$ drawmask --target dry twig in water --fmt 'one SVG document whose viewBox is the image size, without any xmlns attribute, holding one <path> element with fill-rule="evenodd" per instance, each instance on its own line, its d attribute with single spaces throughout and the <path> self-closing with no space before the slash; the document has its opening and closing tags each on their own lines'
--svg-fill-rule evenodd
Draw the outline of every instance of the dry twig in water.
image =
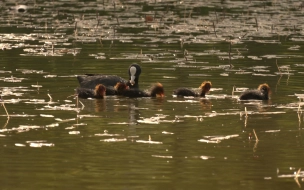
<svg viewBox="0 0 304 190">
<path fill-rule="evenodd" d="M 281 71 L 278 65 L 277 60 L 276 58 L 276 64 L 278 69 L 281 75 Z"/>
<path fill-rule="evenodd" d="M 48 94 L 48 95 L 50 99 L 49 103 L 50 102 L 52 102 L 52 98 L 50 94 Z"/>
<path fill-rule="evenodd" d="M 79 100 L 79 102 L 82 106 L 81 110 L 82 109 L 84 109 L 84 107 L 85 107 L 83 103 Z"/>
<path fill-rule="evenodd" d="M 255 136 L 256 140 L 256 141 L 260 141 L 259 140 L 254 129 L 253 128 L 253 132 Z"/>
<path fill-rule="evenodd" d="M 6 108 L 4 102 L 2 102 L 2 106 L 3 106 L 8 118 L 10 118 L 10 117 Z"/>
<path fill-rule="evenodd" d="M 295 176 L 295 178 L 297 178 L 301 175 L 299 175 L 301 171 L 301 169 L 300 167 Z"/>
<path fill-rule="evenodd" d="M 299 169 L 295 175 L 295 178 L 294 179 L 299 187 L 300 188 L 301 188 L 301 184 L 299 182 L 298 177 L 301 175 L 299 175 L 301 171 L 301 168 L 299 168 Z"/>
</svg>

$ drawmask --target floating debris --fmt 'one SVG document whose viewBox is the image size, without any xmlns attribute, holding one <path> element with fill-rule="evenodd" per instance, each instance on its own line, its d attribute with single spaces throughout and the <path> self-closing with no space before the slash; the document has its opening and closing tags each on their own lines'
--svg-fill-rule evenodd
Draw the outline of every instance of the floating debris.
<svg viewBox="0 0 304 190">
<path fill-rule="evenodd" d="M 20 132 L 26 132 L 31 130 L 32 129 L 40 129 L 44 128 L 43 126 L 31 125 L 21 125 L 18 127 L 14 127 L 10 129 L 0 129 L 0 132 L 9 132 L 13 131 Z"/>
<path fill-rule="evenodd" d="M 17 83 L 21 82 L 27 78 L 19 78 L 11 76 L 12 77 L 8 77 L 6 78 L 0 77 L 0 81 L 1 80 L 5 82 L 8 82 Z"/>
<path fill-rule="evenodd" d="M 0 70 L 0 73 L 3 74 L 7 73 L 11 73 L 13 72 L 9 71 Z M 0 49 L 1 47 L 1 42 L 0 44 Z"/>
<path fill-rule="evenodd" d="M 249 58 L 255 60 L 261 60 L 263 59 L 256 56 L 246 56 Z"/>
<path fill-rule="evenodd" d="M 127 141 L 127 139 L 125 138 L 119 139 L 115 138 L 112 138 L 108 139 L 104 139 L 99 141 L 108 142 L 120 142 Z"/>
<path fill-rule="evenodd" d="M 213 140 L 202 139 L 197 140 L 200 142 L 209 143 L 219 143 L 222 141 L 217 140 L 211 141 Z"/>
<path fill-rule="evenodd" d="M 38 115 L 34 115 L 22 114 L 9 114 L 9 117 L 35 117 Z M 8 116 L 6 115 L 0 115 L 1 116 Z"/>
<path fill-rule="evenodd" d="M 152 157 L 161 158 L 167 158 L 172 159 L 174 157 L 172 156 L 167 156 L 155 155 L 151 155 Z"/>
<path fill-rule="evenodd" d="M 290 47 L 289 46 L 288 50 L 296 51 L 300 50 L 301 46 L 297 45 L 295 45 Z"/>
<path fill-rule="evenodd" d="M 225 140 L 238 137 L 240 136 L 237 134 L 233 134 L 235 135 L 220 136 L 205 136 L 203 137 L 207 139 L 201 139 L 197 140 L 200 142 L 209 143 L 219 143 L 223 140 Z"/>
<path fill-rule="evenodd" d="M 236 74 L 243 75 L 252 74 L 252 72 L 238 71 L 234 73 Z"/>
<path fill-rule="evenodd" d="M 213 75 L 203 74 L 189 74 L 190 77 L 205 76 L 203 77 L 207 76 L 211 76 Z"/>
<path fill-rule="evenodd" d="M 159 118 L 151 117 L 153 118 L 148 118 L 141 120 L 137 120 L 138 123 L 153 124 L 159 124 L 160 122 L 159 123 Z"/>
<path fill-rule="evenodd" d="M 150 141 L 140 140 L 136 140 L 136 142 L 141 143 L 154 144 L 164 144 L 162 142 L 154 141 Z"/>
<path fill-rule="evenodd" d="M 31 104 L 47 104 L 49 103 L 44 101 L 46 100 L 42 99 L 32 99 L 24 103 Z"/>
<path fill-rule="evenodd" d="M 162 134 L 170 134 L 171 135 L 175 133 L 164 131 L 163 130 Z"/>
<path fill-rule="evenodd" d="M 304 171 L 299 171 L 301 172 L 295 172 L 292 174 L 286 174 L 278 175 L 278 178 L 293 178 L 300 177 L 304 177 Z"/>
<path fill-rule="evenodd" d="M 47 105 L 42 108 L 36 110 L 59 110 L 70 111 L 74 111 L 79 112 L 80 110 L 80 108 L 72 107 L 76 105 L 72 104 L 72 105 L 65 104 L 64 105 L 54 106 Z M 42 102 L 39 104 L 49 104 L 50 102 Z M 52 104 L 56 104 L 56 102 L 52 102 L 50 103 Z"/>
<path fill-rule="evenodd" d="M 158 123 L 163 122 L 163 120 L 161 120 L 167 117 L 167 115 L 163 115 L 159 114 L 155 117 L 147 118 L 143 118 L 139 120 L 137 120 L 138 123 L 153 124 L 160 124 Z M 168 122 L 168 120 L 164 121 L 164 122 Z"/>
<path fill-rule="evenodd" d="M 241 113 L 239 112 L 235 112 L 237 111 L 232 112 L 220 113 L 214 111 L 214 112 L 209 113 L 205 113 L 206 116 L 209 117 L 221 116 L 226 115 L 238 115 Z"/>
<path fill-rule="evenodd" d="M 21 147 L 25 147 L 27 145 L 19 143 L 15 143 L 15 146 Z"/>
<path fill-rule="evenodd" d="M 264 74 L 256 73 L 252 73 L 253 76 L 262 76 L 266 77 L 267 75 L 267 77 L 271 76 L 275 76 L 277 75 L 269 74 Z"/>
<path fill-rule="evenodd" d="M 41 85 L 31 85 L 32 87 L 37 88 L 41 88 L 43 86 Z"/>
<path fill-rule="evenodd" d="M 200 115 L 194 116 L 196 115 L 182 115 L 184 116 L 180 115 L 175 115 L 175 118 L 203 118 L 204 116 Z"/>
<path fill-rule="evenodd" d="M 216 157 L 208 156 L 200 156 L 201 159 L 206 160 L 211 159 L 209 158 L 214 158 Z"/>
<path fill-rule="evenodd" d="M 46 75 L 42 77 L 46 78 L 56 78 L 58 76 L 56 75 Z"/>
<path fill-rule="evenodd" d="M 75 127 L 73 126 L 69 127 L 64 128 L 67 130 L 75 129 Z"/>
<path fill-rule="evenodd" d="M 30 143 L 30 145 L 28 146 L 38 148 L 45 146 L 48 147 L 51 147 L 56 146 L 52 143 Z"/>
<path fill-rule="evenodd" d="M 61 122 L 61 123 L 65 122 L 74 121 L 77 119 L 75 118 L 67 119 L 55 118 L 55 120 Z"/>
<path fill-rule="evenodd" d="M 168 102 L 179 103 L 199 103 L 199 101 L 197 100 L 188 100 L 194 98 L 193 96 L 184 96 L 184 98 L 183 96 L 184 100 L 167 100 Z M 175 95 L 173 95 L 173 97 L 178 97 Z"/>
<path fill-rule="evenodd" d="M 75 124 L 72 125 L 76 126 L 86 126 L 88 124 L 84 123 L 79 123 Z"/>
<path fill-rule="evenodd" d="M 87 118 L 85 117 L 90 118 L 99 117 L 101 116 L 91 115 L 77 115 L 78 118 Z"/>
<path fill-rule="evenodd" d="M 222 140 L 229 139 L 237 137 L 239 137 L 239 135 L 238 134 L 234 134 L 234 135 L 220 136 L 205 136 L 203 137 L 208 138 L 213 141 L 218 140 Z"/>
<path fill-rule="evenodd" d="M 39 115 L 42 117 L 55 117 L 53 115 L 41 114 Z"/>
<path fill-rule="evenodd" d="M 123 136 L 120 134 L 115 134 L 101 133 L 97 133 L 99 134 L 95 134 L 95 136 Z"/>
<path fill-rule="evenodd" d="M 161 142 L 157 141 L 153 141 L 152 142 L 151 137 L 149 134 L 149 140 L 148 141 L 144 140 L 136 140 L 136 142 L 141 143 L 154 144 L 164 144 Z"/>
<path fill-rule="evenodd" d="M 282 131 L 280 130 L 268 130 L 264 132 L 268 133 L 274 133 Z"/>
<path fill-rule="evenodd" d="M 23 69 L 16 69 L 16 71 L 18 71 L 22 73 L 23 74 L 44 74 L 43 70 L 37 70 Z"/>
<path fill-rule="evenodd" d="M 76 135 L 80 134 L 80 131 L 69 131 L 69 134 Z"/>
<path fill-rule="evenodd" d="M 123 122 L 111 122 L 107 124 L 118 125 L 128 125 L 133 124 L 135 123 Z"/>
<path fill-rule="evenodd" d="M 55 123 L 51 124 L 45 126 L 47 127 L 58 127 L 60 125 L 58 123 Z"/>
</svg>

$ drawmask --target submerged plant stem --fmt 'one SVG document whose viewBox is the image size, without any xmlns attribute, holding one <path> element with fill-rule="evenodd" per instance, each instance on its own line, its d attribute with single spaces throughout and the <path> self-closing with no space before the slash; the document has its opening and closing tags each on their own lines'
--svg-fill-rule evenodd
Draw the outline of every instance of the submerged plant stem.
<svg viewBox="0 0 304 190">
<path fill-rule="evenodd" d="M 253 128 L 253 132 L 255 136 L 256 140 L 256 141 L 260 141 L 259 140 L 256 133 L 254 129 Z"/>
<path fill-rule="evenodd" d="M 10 118 L 10 117 L 4 103 L 3 101 L 2 104 L 6 113 L 8 118 Z"/>
</svg>

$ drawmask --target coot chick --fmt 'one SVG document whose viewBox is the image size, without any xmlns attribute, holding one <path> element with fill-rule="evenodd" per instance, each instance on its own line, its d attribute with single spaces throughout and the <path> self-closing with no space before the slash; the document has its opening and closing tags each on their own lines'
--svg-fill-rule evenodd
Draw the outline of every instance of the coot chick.
<svg viewBox="0 0 304 190">
<path fill-rule="evenodd" d="M 161 83 L 157 83 L 151 87 L 149 91 L 147 92 L 137 89 L 131 89 L 124 83 L 120 83 L 120 82 L 116 84 L 114 88 L 116 89 L 117 95 L 123 96 L 131 98 L 144 97 L 163 97 L 164 95 L 164 89 L 162 84 Z"/>
<path fill-rule="evenodd" d="M 98 84 L 102 84 L 107 87 L 111 86 L 113 87 L 119 82 L 128 84 L 129 87 L 138 89 L 139 87 L 138 83 L 139 77 L 141 73 L 141 67 L 137 64 L 131 64 L 129 67 L 128 71 L 129 75 L 129 79 L 128 81 L 123 78 L 116 75 L 104 75 L 100 74 L 96 75 L 92 74 L 89 74 L 85 76 L 77 76 L 78 82 L 79 80 L 80 87 L 85 88 L 94 89 L 94 87 Z"/>
<path fill-rule="evenodd" d="M 181 96 L 188 96 L 201 97 L 205 97 L 205 94 L 208 93 L 211 88 L 212 85 L 210 81 L 205 81 L 200 85 L 199 90 L 198 92 L 191 89 L 182 87 L 177 89 L 173 92 L 174 95 Z"/>
<path fill-rule="evenodd" d="M 256 90 L 247 90 L 240 95 L 239 99 L 242 100 L 248 100 L 252 99 L 257 100 L 268 100 L 269 98 L 270 88 L 268 84 L 264 83 L 265 84 L 260 84 Z"/>
<path fill-rule="evenodd" d="M 98 84 L 97 86 L 96 84 L 94 91 L 93 89 L 83 88 L 78 88 L 77 87 L 76 92 L 79 98 L 87 99 L 88 98 L 103 99 L 106 94 L 106 87 L 104 85 L 100 84 Z"/>
</svg>

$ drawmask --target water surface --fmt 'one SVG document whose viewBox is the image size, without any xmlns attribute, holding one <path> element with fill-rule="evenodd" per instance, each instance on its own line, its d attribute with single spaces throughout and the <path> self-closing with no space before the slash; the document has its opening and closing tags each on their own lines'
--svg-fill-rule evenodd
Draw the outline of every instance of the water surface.
<svg viewBox="0 0 304 190">
<path fill-rule="evenodd" d="M 1 41 L 0 84 L 1 95 L 10 116 L 8 119 L 3 106 L 0 107 L 1 179 L 3 189 L 187 189 L 259 189 L 297 189 L 302 187 L 303 150 L 302 124 L 303 120 L 301 97 L 303 93 L 303 3 L 299 1 L 266 2 L 262 1 L 122 1 L 59 1 L 55 2 L 27 1 L 18 3 L 12 2 L 1 2 L 0 36 Z M 127 79 L 127 67 L 133 63 L 138 63 L 142 68 L 140 79 L 140 89 L 148 89 L 154 82 L 161 82 L 165 88 L 165 98 L 142 98 L 132 99 L 113 96 L 102 100 L 84 100 L 80 103 L 72 96 L 79 85 L 75 76 L 86 73 L 98 73 L 118 75 Z M 268 83 L 271 88 L 271 101 L 242 102 L 237 99 L 240 92 L 231 92 L 237 88 L 255 88 L 262 83 Z M 177 98 L 172 96 L 172 91 L 179 87 L 197 88 L 204 80 L 211 80 L 213 89 L 205 98 Z"/>
</svg>

